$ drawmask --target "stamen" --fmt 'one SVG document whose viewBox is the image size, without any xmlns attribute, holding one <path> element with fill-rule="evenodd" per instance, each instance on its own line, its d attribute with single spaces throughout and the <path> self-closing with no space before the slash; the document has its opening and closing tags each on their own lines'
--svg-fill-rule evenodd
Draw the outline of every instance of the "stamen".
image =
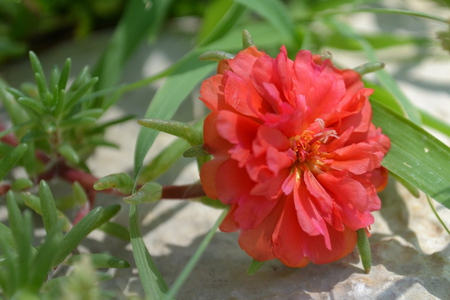
<svg viewBox="0 0 450 300">
<path fill-rule="evenodd" d="M 314 135 L 314 137 L 322 137 L 320 140 L 321 142 L 326 143 L 330 137 L 333 137 L 339 139 L 339 136 L 338 136 L 336 131 L 332 129 L 330 130 L 325 130 L 325 123 L 323 119 L 319 118 L 318 118 L 314 121 L 318 123 L 322 131 Z"/>
</svg>

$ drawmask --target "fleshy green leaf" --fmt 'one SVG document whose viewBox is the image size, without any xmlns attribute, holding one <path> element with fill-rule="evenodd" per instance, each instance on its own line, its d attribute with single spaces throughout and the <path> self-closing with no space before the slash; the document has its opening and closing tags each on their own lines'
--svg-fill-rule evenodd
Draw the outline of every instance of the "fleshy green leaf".
<svg viewBox="0 0 450 300">
<path fill-rule="evenodd" d="M 34 293 L 38 293 L 43 283 L 47 280 L 48 274 L 51 270 L 52 264 L 54 259 L 56 255 L 59 250 L 59 246 L 63 237 L 60 233 L 62 229 L 61 226 L 61 222 L 51 230 L 53 231 L 48 233 L 42 245 L 40 245 L 39 249 L 33 259 L 33 267 L 30 271 L 30 280 L 28 284 L 28 289 Z"/>
<path fill-rule="evenodd" d="M 357 230 L 357 244 L 358 248 L 361 258 L 362 264 L 366 274 L 370 273 L 371 267 L 371 259 L 372 261 L 370 245 L 366 233 L 365 228 L 361 228 Z"/>
<path fill-rule="evenodd" d="M 171 120 L 151 119 L 141 119 L 137 121 L 142 126 L 156 130 L 165 132 L 172 135 L 182 138 L 188 142 L 192 145 L 199 145 L 203 143 L 202 133 L 193 126 L 183 123 L 176 121 Z"/>
<path fill-rule="evenodd" d="M 377 127 L 382 127 L 383 133 L 389 137 L 391 141 L 391 148 L 382 162 L 382 165 L 448 208 L 450 208 L 450 166 L 450 148 L 420 127 L 389 109 L 376 101 L 372 101 L 373 115 L 373 122 Z"/>
<path fill-rule="evenodd" d="M 20 98 L 16 100 L 21 104 L 27 107 L 32 109 L 33 111 L 39 115 L 45 115 L 47 112 L 46 108 L 42 104 L 42 103 L 35 99 L 28 97 L 20 97 Z"/>
<path fill-rule="evenodd" d="M 38 58 L 34 52 L 30 51 L 29 54 L 29 56 L 32 67 L 34 74 L 39 74 L 42 79 L 44 86 L 45 89 L 47 89 L 47 86 L 45 74 L 43 71 L 42 66 Z"/>
<path fill-rule="evenodd" d="M 129 230 L 125 227 L 116 223 L 112 222 L 105 222 L 104 224 L 97 228 L 100 230 L 110 235 L 126 241 L 130 241 L 130 235 Z"/>
<path fill-rule="evenodd" d="M 78 164 L 80 160 L 80 158 L 77 152 L 68 144 L 61 144 L 57 149 L 59 154 L 63 157 L 69 162 L 74 164 Z"/>
<path fill-rule="evenodd" d="M 107 222 L 113 217 L 120 211 L 121 207 L 119 204 L 114 204 L 116 205 L 111 205 L 106 207 L 102 209 L 100 214 L 90 230 L 91 231 L 101 226 L 105 223 Z"/>
<path fill-rule="evenodd" d="M 93 226 L 102 212 L 102 207 L 97 207 L 92 210 L 75 225 L 63 238 L 60 249 L 58 253 L 55 258 L 53 265 L 56 266 L 60 264 L 78 245 L 87 235 L 91 231 Z"/>
<path fill-rule="evenodd" d="M 118 173 L 114 174 L 111 174 L 101 178 L 95 182 L 93 186 L 95 190 L 103 190 L 111 188 L 116 188 L 124 194 L 128 194 L 131 193 L 133 186 L 133 181 L 129 175 L 125 173 Z"/>
<path fill-rule="evenodd" d="M 75 91 L 66 95 L 65 100 L 64 106 L 64 110 L 67 111 L 74 106 L 77 102 L 77 101 L 81 99 L 97 81 L 99 79 L 96 77 L 90 79 L 85 82 Z"/>
<path fill-rule="evenodd" d="M 264 264 L 266 262 L 262 261 L 258 261 L 254 259 L 253 259 L 247 271 L 248 276 L 249 275 L 252 275 L 258 271 Z"/>
<path fill-rule="evenodd" d="M 66 88 L 66 85 L 68 80 L 71 67 L 71 59 L 69 58 L 67 58 L 64 65 L 63 69 L 62 69 L 60 77 L 58 83 L 58 90 L 62 90 Z"/>
<path fill-rule="evenodd" d="M 51 232 L 54 227 L 58 225 L 58 214 L 52 193 L 47 183 L 42 179 L 39 185 L 39 195 L 42 213 L 43 221 L 46 232 Z"/>
<path fill-rule="evenodd" d="M 27 148 L 27 144 L 19 144 L 4 157 L 0 160 L 0 180 L 2 180 L 12 169 L 15 166 L 25 153 Z"/>
<path fill-rule="evenodd" d="M 129 204 L 133 204 L 148 203 L 156 201 L 160 199 L 161 199 L 162 193 L 162 187 L 160 184 L 153 182 L 149 182 L 145 184 L 139 189 L 139 190 L 130 196 L 128 197 L 123 198 L 123 201 Z"/>
<path fill-rule="evenodd" d="M 12 183 L 11 188 L 14 191 L 20 191 L 26 189 L 27 189 L 33 186 L 33 182 L 28 178 L 20 178 L 18 179 L 17 179 Z"/>
</svg>

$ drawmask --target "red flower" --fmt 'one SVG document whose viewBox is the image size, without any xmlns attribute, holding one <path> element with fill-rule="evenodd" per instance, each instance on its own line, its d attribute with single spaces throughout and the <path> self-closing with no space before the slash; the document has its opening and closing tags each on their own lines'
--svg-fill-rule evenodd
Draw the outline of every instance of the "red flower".
<svg viewBox="0 0 450 300">
<path fill-rule="evenodd" d="M 215 157 L 203 165 L 200 175 L 205 192 L 208 196 L 232 207 L 220 228 L 224 232 L 240 231 L 239 242 L 242 249 L 259 262 L 277 258 L 287 265 L 293 267 L 301 267 L 310 263 L 323 264 L 337 260 L 352 252 L 356 243 L 356 230 L 370 226 L 375 221 L 370 212 L 380 209 L 381 203 L 376 193 L 387 184 L 387 171 L 380 164 L 390 146 L 390 140 L 371 124 L 371 108 L 368 97 L 373 91 L 364 87 L 359 74 L 352 70 L 338 70 L 329 59 L 324 60 L 308 51 L 300 51 L 294 61 L 290 60 L 284 46 L 275 59 L 252 46 L 238 53 L 235 58 L 220 61 L 217 74 L 204 81 L 201 88 L 201 99 L 212 112 L 207 116 L 204 126 L 204 148 Z"/>
</svg>

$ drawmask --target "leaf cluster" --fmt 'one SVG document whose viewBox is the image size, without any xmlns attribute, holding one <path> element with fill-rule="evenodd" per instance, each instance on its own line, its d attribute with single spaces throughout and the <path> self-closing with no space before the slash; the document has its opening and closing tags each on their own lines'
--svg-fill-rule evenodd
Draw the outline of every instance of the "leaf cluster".
<svg viewBox="0 0 450 300">
<path fill-rule="evenodd" d="M 103 225 L 119 211 L 120 206 L 98 207 L 92 210 L 75 225 L 67 224 L 68 221 L 61 212 L 57 210 L 50 188 L 44 180 L 39 183 L 39 196 L 34 204 L 28 205 L 42 216 L 46 234 L 44 239 L 38 246 L 33 246 L 33 228 L 30 210 L 21 213 L 19 209 L 18 200 L 27 201 L 24 193 L 10 190 L 6 196 L 6 203 L 8 214 L 9 228 L 0 222 L 0 251 L 1 255 L 0 262 L 0 288 L 5 299 L 63 299 L 62 295 L 67 292 L 64 287 L 74 285 L 83 280 L 83 277 L 70 276 L 62 277 L 54 277 L 60 264 L 70 265 L 79 264 L 80 260 L 86 260 L 90 263 L 83 263 L 89 268 L 124 268 L 129 267 L 129 263 L 123 260 L 107 254 L 85 254 L 71 255 L 80 242 L 93 230 Z M 88 289 L 98 293 L 98 297 L 88 299 L 105 299 L 100 297 L 101 293 L 95 285 L 98 280 L 109 278 L 108 274 L 88 272 L 92 280 Z"/>
</svg>

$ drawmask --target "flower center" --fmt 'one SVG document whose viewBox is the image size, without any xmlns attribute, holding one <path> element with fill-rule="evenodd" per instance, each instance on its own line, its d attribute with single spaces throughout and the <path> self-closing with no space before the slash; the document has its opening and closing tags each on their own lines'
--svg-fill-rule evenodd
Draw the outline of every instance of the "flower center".
<svg viewBox="0 0 450 300">
<path fill-rule="evenodd" d="M 328 143 L 331 138 L 339 139 L 339 137 L 334 129 L 329 129 L 325 128 L 325 122 L 321 119 L 316 119 L 314 123 L 300 135 L 290 138 L 291 148 L 295 153 L 297 158 L 297 162 L 296 164 L 298 167 L 306 164 L 307 168 L 313 169 L 324 165 L 323 161 L 326 157 L 326 153 L 321 145 Z"/>
</svg>

